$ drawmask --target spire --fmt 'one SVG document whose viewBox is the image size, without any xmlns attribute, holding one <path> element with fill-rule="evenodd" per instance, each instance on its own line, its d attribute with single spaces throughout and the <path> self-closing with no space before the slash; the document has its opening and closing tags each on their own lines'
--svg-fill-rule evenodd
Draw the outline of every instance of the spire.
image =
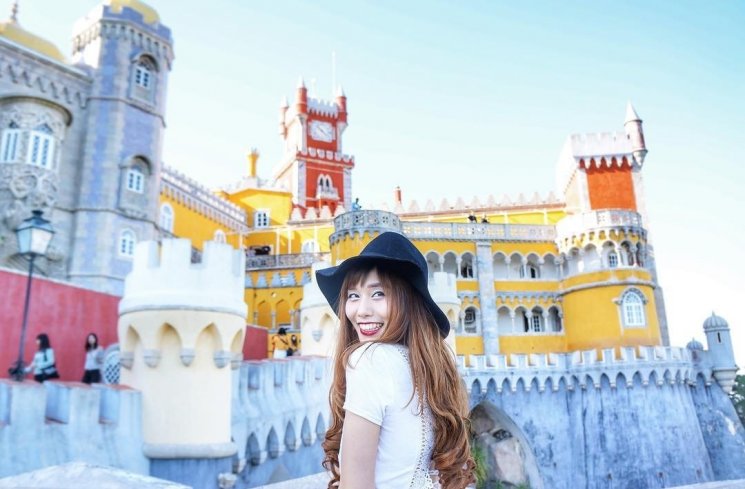
<svg viewBox="0 0 745 489">
<path fill-rule="evenodd" d="M 629 100 L 627 104 L 626 111 L 626 118 L 625 123 L 627 123 L 633 121 L 641 121 L 640 117 L 639 117 L 634 108 L 630 100 Z"/>
<path fill-rule="evenodd" d="M 298 83 L 297 88 L 306 88 L 304 80 L 302 76 L 300 76 Z"/>
<path fill-rule="evenodd" d="M 288 108 L 289 106 L 288 101 L 286 96 L 284 96 L 281 101 L 280 104 L 280 108 Z"/>
<path fill-rule="evenodd" d="M 339 84 L 336 91 L 335 96 L 338 97 L 344 97 L 346 96 L 343 88 L 341 84 Z"/>
<path fill-rule="evenodd" d="M 18 5 L 18 0 L 14 0 L 11 10 L 11 14 L 10 18 L 11 22 L 16 23 L 17 23 L 18 19 L 17 18 L 19 6 Z"/>
</svg>

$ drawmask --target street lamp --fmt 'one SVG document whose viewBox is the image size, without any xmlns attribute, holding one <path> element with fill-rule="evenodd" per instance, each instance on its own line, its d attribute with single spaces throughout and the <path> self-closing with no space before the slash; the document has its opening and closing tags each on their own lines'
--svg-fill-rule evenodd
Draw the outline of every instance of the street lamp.
<svg viewBox="0 0 745 489">
<path fill-rule="evenodd" d="M 50 242 L 55 232 L 49 221 L 43 218 L 41 210 L 32 210 L 33 216 L 23 221 L 15 231 L 18 243 L 19 253 L 29 259 L 29 270 L 26 291 L 21 335 L 19 345 L 18 359 L 9 370 L 11 377 L 18 382 L 23 381 L 25 376 L 23 355 L 26 332 L 32 280 L 35 259 L 46 254 Z"/>
</svg>

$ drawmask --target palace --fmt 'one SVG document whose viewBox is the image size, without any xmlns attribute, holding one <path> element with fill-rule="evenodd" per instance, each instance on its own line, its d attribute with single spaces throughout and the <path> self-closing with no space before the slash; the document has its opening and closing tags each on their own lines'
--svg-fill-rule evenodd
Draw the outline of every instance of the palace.
<svg viewBox="0 0 745 489">
<path fill-rule="evenodd" d="M 19 253 L 14 230 L 35 210 L 41 210 L 56 231 L 48 255 L 35 261 L 34 299 L 45 302 L 31 313 L 29 337 L 46 330 L 53 339 L 63 381 L 41 385 L 0 380 L 0 453 L 0 477 L 78 458 L 204 487 L 255 487 L 266 482 L 320 471 L 320 442 L 328 425 L 327 389 L 330 379 L 327 361 L 339 322 L 315 284 L 314 271 L 353 256 L 381 231 L 395 231 L 409 237 L 428 260 L 431 294 L 451 322 L 450 342 L 469 392 L 475 446 L 488 452 L 491 477 L 533 487 L 657 487 L 745 477 L 745 432 L 727 396 L 737 373 L 727 321 L 713 315 L 704 324 L 708 349 L 694 340 L 686 348 L 670 347 L 663 295 L 656 275 L 654 245 L 650 242 L 643 179 L 647 151 L 641 118 L 629 102 L 615 132 L 570 135 L 558 152 L 555 193 L 490 196 L 405 202 L 401 188 L 392 189 L 392 201 L 378 210 L 360 207 L 353 186 L 356 160 L 342 144 L 353 108 L 341 86 L 329 100 L 314 97 L 301 78 L 292 97 L 279 103 L 278 133 L 285 149 L 270 178 L 259 178 L 259 149 L 248 152 L 244 178 L 215 190 L 162 163 L 168 77 L 174 58 L 172 33 L 154 9 L 137 0 L 105 0 L 75 24 L 71 58 L 50 42 L 20 26 L 17 3 L 0 29 L 0 305 L 8 324 L 16 325 L 28 264 Z M 111 350 L 113 380 L 125 385 L 85 387 L 68 382 L 82 366 L 81 346 L 88 331 L 95 330 Z M 300 340 L 301 356 L 279 361 L 252 361 L 270 356 L 270 335 L 285 327 Z M 12 326 L 0 348 L 0 365 L 11 364 L 21 334 Z M 513 458 L 520 476 L 509 480 L 504 469 Z M 31 447 L 28 458 L 8 448 L 20 444 Z"/>
<path fill-rule="evenodd" d="M 592 348 L 669 344 L 661 290 L 656 278 L 653 246 L 647 239 L 642 173 L 647 151 L 640 117 L 629 103 L 621 132 L 569 135 L 556 164 L 557 186 L 555 195 L 479 198 L 405 203 L 398 188 L 387 210 L 361 210 L 354 204 L 353 173 L 356 162 L 341 144 L 349 123 L 348 100 L 340 86 L 331 101 L 312 97 L 301 78 L 291 102 L 280 103 L 278 130 L 285 150 L 270 179 L 258 178 L 259 152 L 254 148 L 247 156 L 246 175 L 238 182 L 213 191 L 161 162 L 168 73 L 173 62 L 172 37 L 153 9 L 138 1 L 110 0 L 76 23 L 72 58 L 67 60 L 53 44 L 21 28 L 16 10 L 0 29 L 0 135 L 0 210 L 0 261 L 7 266 L 20 266 L 11 233 L 32 208 L 41 208 L 57 230 L 53 249 L 40 268 L 43 274 L 95 290 L 120 296 L 137 241 L 167 237 L 189 238 L 197 255 L 208 239 L 228 243 L 248 253 L 245 298 L 249 308 L 248 322 L 274 331 L 283 326 L 303 334 L 305 352 L 325 353 L 302 323 L 303 286 L 309 282 L 313 262 L 336 263 L 357 252 L 378 231 L 389 228 L 410 237 L 426 257 L 432 273 L 445 271 L 454 282 L 455 295 L 449 308 L 457 354 L 564 352 Z M 331 314 L 313 319 L 331 322 Z"/>
</svg>

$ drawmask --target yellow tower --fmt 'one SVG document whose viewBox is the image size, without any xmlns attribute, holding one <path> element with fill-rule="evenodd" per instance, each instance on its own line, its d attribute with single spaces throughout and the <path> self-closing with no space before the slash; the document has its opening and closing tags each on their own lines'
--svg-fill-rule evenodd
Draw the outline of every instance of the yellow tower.
<svg viewBox="0 0 745 489">
<path fill-rule="evenodd" d="M 231 472 L 231 457 L 238 451 L 231 438 L 231 367 L 239 368 L 245 331 L 246 305 L 243 300 L 244 255 L 227 245 L 213 242 L 206 242 L 201 263 L 191 264 L 191 243 L 187 239 L 163 240 L 161 251 L 156 242 L 141 242 L 136 248 L 132 272 L 126 278 L 124 295 L 120 303 L 119 336 L 122 368 L 121 383 L 142 390 L 144 452 L 151 460 L 151 474 L 177 481 L 185 480 L 183 472 L 198 471 L 205 465 L 210 473 Z"/>
</svg>

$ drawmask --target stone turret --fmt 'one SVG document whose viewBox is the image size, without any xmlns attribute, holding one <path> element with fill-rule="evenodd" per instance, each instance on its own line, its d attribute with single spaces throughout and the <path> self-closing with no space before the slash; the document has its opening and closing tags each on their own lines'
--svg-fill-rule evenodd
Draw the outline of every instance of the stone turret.
<svg viewBox="0 0 745 489">
<path fill-rule="evenodd" d="M 218 474 L 231 472 L 232 458 L 238 450 L 231 440 L 231 367 L 239 367 L 244 338 L 247 307 L 243 300 L 244 255 L 226 244 L 206 242 L 201 263 L 190 264 L 191 244 L 188 239 L 163 240 L 161 250 L 154 241 L 139 243 L 135 251 L 133 270 L 125 280 L 125 292 L 119 307 L 120 318 L 118 328 L 122 366 L 121 383 L 143 391 L 143 451 L 151 460 L 151 475 L 206 488 L 217 488 Z"/>
<path fill-rule="evenodd" d="M 712 315 L 704 321 L 703 327 L 706 335 L 710 362 L 712 367 L 713 376 L 725 392 L 729 393 L 732 389 L 738 368 L 735 362 L 729 327 L 727 321 L 712 312 Z"/>
</svg>

